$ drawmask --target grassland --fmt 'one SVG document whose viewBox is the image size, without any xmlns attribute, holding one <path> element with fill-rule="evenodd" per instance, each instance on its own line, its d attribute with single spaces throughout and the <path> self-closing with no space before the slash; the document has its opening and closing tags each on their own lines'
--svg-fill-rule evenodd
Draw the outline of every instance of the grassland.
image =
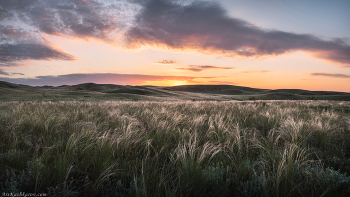
<svg viewBox="0 0 350 197">
<path fill-rule="evenodd" d="M 342 101 L 167 101 L 160 102 L 154 101 L 90 101 L 24 102 L 0 102 L 0 192 L 46 192 L 50 196 L 350 196 L 350 102 Z"/>
</svg>

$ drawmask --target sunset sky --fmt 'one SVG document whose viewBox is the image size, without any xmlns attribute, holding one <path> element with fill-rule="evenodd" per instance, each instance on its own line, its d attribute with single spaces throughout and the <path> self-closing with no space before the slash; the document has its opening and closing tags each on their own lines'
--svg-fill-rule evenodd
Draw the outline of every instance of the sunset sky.
<svg viewBox="0 0 350 197">
<path fill-rule="evenodd" d="M 167 86 L 197 84 L 224 84 L 271 89 L 300 89 L 350 92 L 350 0 L 213 0 L 209 1 L 195 0 L 39 0 L 0 0 L 0 81 L 38 86 L 49 85 L 70 85 L 90 82 L 104 84 Z"/>
</svg>

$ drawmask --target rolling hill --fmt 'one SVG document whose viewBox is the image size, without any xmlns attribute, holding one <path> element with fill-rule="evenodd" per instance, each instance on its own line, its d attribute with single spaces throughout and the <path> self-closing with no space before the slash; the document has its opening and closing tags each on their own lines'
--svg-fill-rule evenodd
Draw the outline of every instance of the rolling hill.
<svg viewBox="0 0 350 197">
<path fill-rule="evenodd" d="M 15 84 L 3 81 L 0 81 L 0 101 L 65 101 L 69 100 L 74 101 L 116 100 L 128 100 L 137 101 L 141 100 L 150 101 L 177 100 L 215 100 L 219 101 L 230 100 L 327 100 L 350 101 L 350 93 L 329 91 L 312 91 L 297 89 L 278 89 L 274 90 L 254 88 L 230 85 L 185 85 L 169 87 L 157 86 L 137 86 L 87 83 L 75 85 L 65 85 L 56 87 L 50 86 L 40 86 L 34 87 L 25 85 Z"/>
</svg>

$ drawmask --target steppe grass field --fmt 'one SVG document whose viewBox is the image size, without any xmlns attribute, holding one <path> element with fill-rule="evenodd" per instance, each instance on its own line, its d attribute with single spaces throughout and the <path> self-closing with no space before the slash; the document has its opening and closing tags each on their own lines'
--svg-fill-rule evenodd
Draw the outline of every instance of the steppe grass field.
<svg viewBox="0 0 350 197">
<path fill-rule="evenodd" d="M 328 101 L 209 101 L 135 102 L 131 101 L 75 102 L 0 102 L 0 192 L 41 192 L 51 196 L 350 196 L 350 102 Z"/>
</svg>

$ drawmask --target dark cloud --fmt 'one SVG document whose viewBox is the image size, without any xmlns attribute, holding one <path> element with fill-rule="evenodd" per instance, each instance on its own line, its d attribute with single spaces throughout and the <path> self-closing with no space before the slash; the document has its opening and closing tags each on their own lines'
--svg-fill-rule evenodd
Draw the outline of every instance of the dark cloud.
<svg viewBox="0 0 350 197">
<path fill-rule="evenodd" d="M 92 82 L 90 83 L 107 84 L 132 85 L 137 85 L 142 84 L 148 81 L 176 80 L 192 82 L 197 79 L 208 78 L 213 78 L 211 77 L 199 77 L 177 76 L 161 76 L 149 75 L 127 74 L 98 73 L 100 74 L 72 74 L 53 76 L 40 76 L 33 78 L 10 78 L 0 77 L 0 81 L 5 81 L 18 84 L 22 84 L 34 86 L 39 86 L 48 85 L 53 86 L 68 85 L 72 85 Z"/>
<path fill-rule="evenodd" d="M 350 47 L 344 40 L 338 39 L 327 41 L 319 38 L 313 35 L 292 33 L 274 30 L 265 30 L 257 27 L 245 21 L 235 18 L 229 17 L 224 9 L 219 4 L 208 2 L 198 1 L 185 5 L 181 4 L 176 1 L 164 0 L 144 0 L 139 2 L 143 7 L 135 20 L 135 26 L 127 32 L 126 37 L 128 43 L 127 46 L 131 48 L 136 48 L 145 45 L 183 50 L 189 49 L 211 54 L 218 54 L 230 57 L 238 56 L 249 57 L 257 57 L 269 55 L 278 55 L 299 50 L 308 52 L 318 58 L 334 62 L 346 64 L 350 64 Z"/>
<path fill-rule="evenodd" d="M 43 38 L 39 31 L 35 30 L 26 29 L 19 27 L 15 27 L 11 25 L 6 25 L 8 26 L 2 25 L 0 23 L 0 45 L 6 45 L 27 44 L 32 44 L 49 45 L 45 38 Z"/>
<path fill-rule="evenodd" d="M 21 62 L 0 62 L 0 68 L 7 67 L 17 67 L 24 66 L 28 66 L 28 63 L 31 61 L 23 61 Z M 1 60 L 1 56 L 0 58 Z"/>
<path fill-rule="evenodd" d="M 38 31 L 32 30 L 26 30 L 22 28 L 17 28 L 13 26 L 9 25 L 8 26 L 0 25 L 0 67 L 6 67 L 21 66 L 25 65 L 25 60 L 75 60 L 74 56 L 64 52 L 54 47 L 42 37 Z"/>
<path fill-rule="evenodd" d="M 61 60 L 70 61 L 75 60 L 74 56 L 64 52 L 49 45 L 42 44 L 38 43 L 22 43 L 18 44 L 0 44 L 0 67 L 7 67 L 24 66 L 26 61 L 31 60 L 44 60 L 48 61 L 55 60 Z M 3 69 L 0 73 L 4 74 Z"/>
<path fill-rule="evenodd" d="M 22 10 L 28 6 L 29 6 L 37 1 L 35 0 L 3 0 L 5 1 L 0 1 L 0 20 L 15 17 L 14 12 L 14 10 Z"/>
<path fill-rule="evenodd" d="M 15 72 L 10 74 L 14 75 L 25 75 L 23 73 L 19 73 L 18 73 Z"/>
<path fill-rule="evenodd" d="M 164 64 L 174 64 L 179 63 L 175 60 L 163 60 L 155 63 Z"/>
<path fill-rule="evenodd" d="M 312 73 L 309 75 L 316 76 L 322 76 L 326 77 L 339 78 L 350 78 L 350 75 L 342 74 L 337 74 L 321 73 Z"/>
<path fill-rule="evenodd" d="M 0 68 L 0 75 L 8 75 L 6 76 L 13 75 L 25 75 L 22 73 L 15 73 L 17 72 L 9 73 L 2 70 L 4 69 Z"/>
<path fill-rule="evenodd" d="M 61 51 L 58 49 L 51 47 L 39 44 L 2 44 L 4 45 L 0 45 L 0 63 L 4 63 L 11 62 L 27 60 L 29 59 L 34 60 L 74 60 L 74 56 L 71 55 Z"/>
<path fill-rule="evenodd" d="M 242 73 L 247 73 L 245 74 L 252 73 L 265 73 L 270 72 L 265 70 L 261 70 L 259 71 L 242 71 Z"/>
<path fill-rule="evenodd" d="M 6 72 L 5 72 L 0 66 L 0 75 L 10 75 Z"/>
<path fill-rule="evenodd" d="M 25 30 L 22 28 L 16 28 L 10 25 L 6 26 L 0 24 L 0 37 L 2 38 L 2 42 L 3 42 L 9 38 L 13 39 L 17 39 L 29 37 L 31 36 L 31 32 L 29 32 Z"/>
<path fill-rule="evenodd" d="M 200 72 L 204 70 L 213 69 L 235 69 L 232 67 L 219 67 L 215 66 L 203 65 L 189 65 L 188 67 L 184 68 L 176 68 L 182 70 L 186 70 L 196 72 Z"/>
<path fill-rule="evenodd" d="M 113 33 L 119 25 L 118 18 L 125 9 L 123 6 L 117 6 L 117 4 L 105 4 L 100 1 L 88 0 L 8 0 L 6 1 L 1 1 L 0 5 L 2 9 L 0 13 L 0 19 L 16 19 L 26 23 L 31 26 L 37 28 L 40 32 L 52 35 L 66 35 L 83 38 L 95 38 L 107 41 L 111 41 L 110 37 L 110 33 Z"/>
</svg>

